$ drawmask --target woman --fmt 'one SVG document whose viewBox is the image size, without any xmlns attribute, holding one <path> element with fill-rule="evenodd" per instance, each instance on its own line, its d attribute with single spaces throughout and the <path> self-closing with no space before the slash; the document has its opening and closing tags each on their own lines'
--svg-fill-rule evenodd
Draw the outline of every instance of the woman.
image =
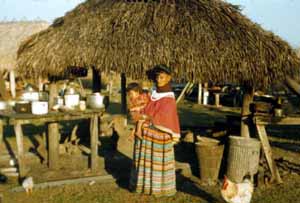
<svg viewBox="0 0 300 203">
<path fill-rule="evenodd" d="M 142 137 L 140 138 L 136 137 L 134 147 L 134 165 L 131 177 L 131 186 L 137 193 L 151 194 L 157 196 L 170 196 L 176 194 L 175 168 L 174 151 L 173 147 L 174 142 L 178 142 L 180 134 L 179 121 L 176 108 L 176 103 L 174 93 L 172 92 L 170 83 L 171 79 L 171 73 L 169 68 L 164 65 L 158 65 L 153 68 L 152 71 L 155 75 L 154 81 L 157 89 L 153 91 L 151 95 L 150 101 L 144 109 L 144 114 L 141 114 L 134 119 L 144 123 L 142 130 Z"/>
</svg>

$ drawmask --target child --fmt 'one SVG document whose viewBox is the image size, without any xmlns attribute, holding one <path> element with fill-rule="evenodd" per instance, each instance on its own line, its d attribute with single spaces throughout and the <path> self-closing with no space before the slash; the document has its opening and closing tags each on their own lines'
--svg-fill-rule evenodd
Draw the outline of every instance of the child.
<svg viewBox="0 0 300 203">
<path fill-rule="evenodd" d="M 150 96 L 149 93 L 144 91 L 141 86 L 137 83 L 133 82 L 134 83 L 130 83 L 127 87 L 127 93 L 129 97 L 129 103 L 128 107 L 132 117 L 135 119 L 139 116 L 137 115 L 143 114 L 143 111 L 144 109 L 147 105 L 150 100 Z M 143 122 L 144 121 L 137 121 L 136 126 L 135 130 L 134 128 L 133 130 L 130 137 L 134 137 L 134 135 L 141 137 L 141 129 Z"/>
</svg>

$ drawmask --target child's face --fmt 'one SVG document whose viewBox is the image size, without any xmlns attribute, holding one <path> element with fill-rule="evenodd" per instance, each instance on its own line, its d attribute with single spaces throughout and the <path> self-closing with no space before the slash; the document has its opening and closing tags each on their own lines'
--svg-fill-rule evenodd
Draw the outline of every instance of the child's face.
<svg viewBox="0 0 300 203">
<path fill-rule="evenodd" d="M 129 99 L 134 100 L 132 99 L 136 99 L 139 95 L 139 92 L 138 91 L 130 90 L 128 93 Z"/>
</svg>

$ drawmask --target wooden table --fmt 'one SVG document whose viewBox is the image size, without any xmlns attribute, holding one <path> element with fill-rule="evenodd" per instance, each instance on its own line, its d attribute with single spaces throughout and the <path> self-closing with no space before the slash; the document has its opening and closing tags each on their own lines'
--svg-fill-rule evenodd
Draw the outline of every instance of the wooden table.
<svg viewBox="0 0 300 203">
<path fill-rule="evenodd" d="M 47 124 L 48 128 L 48 136 L 49 144 L 48 159 L 49 169 L 58 169 L 59 151 L 59 140 L 58 123 L 62 121 L 66 121 L 86 119 L 90 119 L 90 134 L 91 156 L 91 168 L 94 173 L 97 169 L 98 143 L 98 127 L 99 117 L 104 113 L 104 109 L 94 110 L 88 109 L 84 111 L 57 112 L 49 112 L 48 114 L 42 115 L 25 114 L 11 113 L 0 112 L 0 145 L 3 138 L 3 125 L 13 125 L 16 137 L 17 149 L 17 158 L 19 169 L 19 174 L 22 178 L 25 174 L 24 150 L 23 145 L 23 134 L 22 125 L 27 124 Z"/>
<path fill-rule="evenodd" d="M 253 117 L 253 120 L 256 126 L 260 140 L 261 140 L 262 146 L 272 175 L 272 178 L 276 180 L 276 182 L 281 183 L 282 183 L 282 180 L 279 174 L 279 172 L 272 156 L 272 152 L 271 147 L 268 140 L 267 133 L 265 129 L 266 124 L 267 125 L 300 125 L 300 115 L 291 115 L 283 117 L 265 116 L 257 115 Z"/>
</svg>

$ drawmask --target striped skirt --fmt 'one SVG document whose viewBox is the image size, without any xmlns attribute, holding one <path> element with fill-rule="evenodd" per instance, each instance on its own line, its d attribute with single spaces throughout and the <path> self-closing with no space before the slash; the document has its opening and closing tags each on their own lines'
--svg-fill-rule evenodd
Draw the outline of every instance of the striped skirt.
<svg viewBox="0 0 300 203">
<path fill-rule="evenodd" d="M 174 150 L 171 135 L 167 133 L 159 131 L 150 127 L 144 127 L 142 133 L 142 139 L 135 137 L 134 152 L 133 167 L 131 172 L 130 187 L 138 193 L 148 194 L 158 196 L 173 196 L 176 192 L 175 169 Z"/>
</svg>

